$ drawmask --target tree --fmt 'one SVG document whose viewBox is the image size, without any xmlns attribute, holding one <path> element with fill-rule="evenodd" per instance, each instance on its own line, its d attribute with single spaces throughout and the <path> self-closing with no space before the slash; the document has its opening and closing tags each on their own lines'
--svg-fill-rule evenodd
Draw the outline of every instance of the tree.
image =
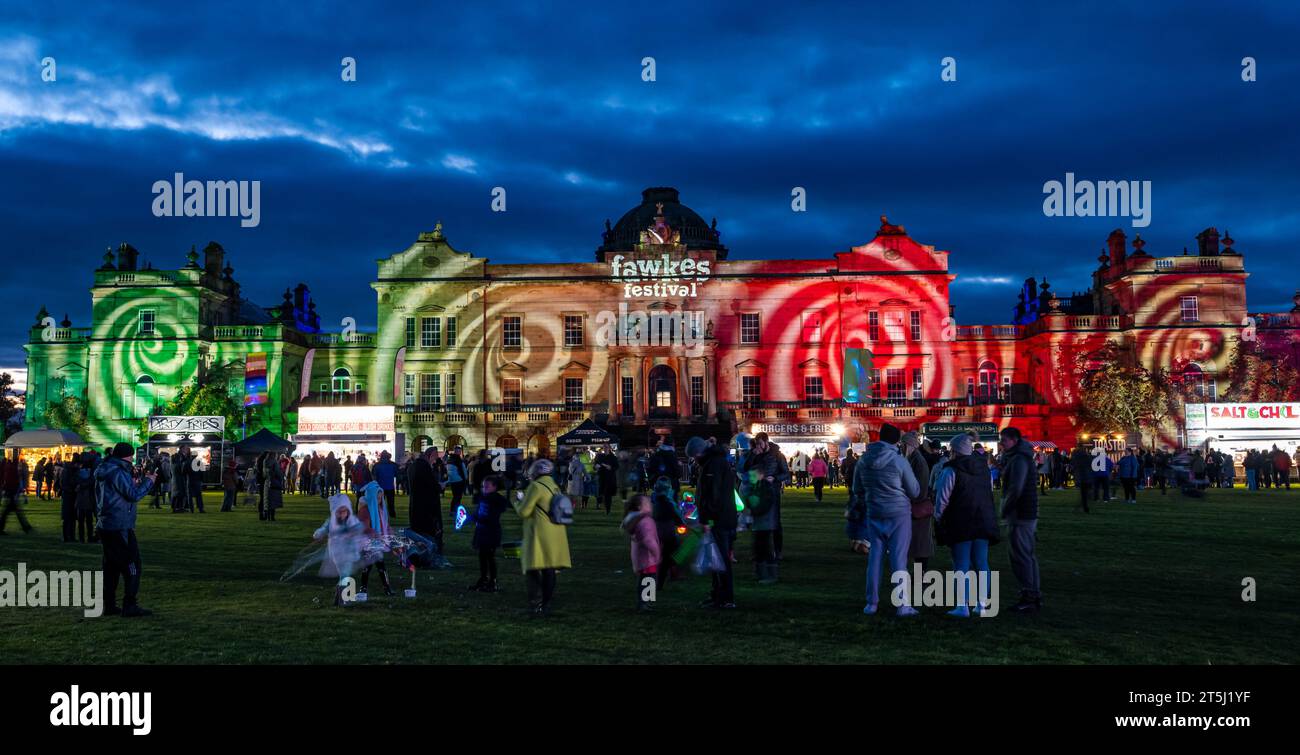
<svg viewBox="0 0 1300 755">
<path fill-rule="evenodd" d="M 9 424 L 20 412 L 17 401 L 11 395 L 13 384 L 13 379 L 11 374 L 7 372 L 0 372 L 0 438 L 7 438 L 10 433 Z"/>
<path fill-rule="evenodd" d="M 1292 362 L 1290 355 L 1270 353 L 1257 341 L 1237 341 L 1227 370 L 1228 386 L 1224 393 L 1224 399 L 1236 402 L 1274 402 L 1300 400 L 1300 372 Z"/>
<path fill-rule="evenodd" d="M 90 435 L 86 402 L 78 396 L 72 395 L 64 395 L 60 401 L 48 404 L 45 409 L 43 419 L 47 426 L 54 429 L 65 429 L 76 433 L 84 440 L 88 439 Z"/>
<path fill-rule="evenodd" d="M 228 365 L 224 367 L 210 369 L 197 381 L 187 384 L 170 400 L 156 409 L 156 413 L 164 415 L 193 416 L 225 416 L 225 440 L 238 440 L 238 429 L 243 420 L 243 408 L 240 395 L 231 392 L 230 386 L 235 372 L 235 366 Z M 148 431 L 148 422 L 146 418 L 141 424 L 140 430 L 141 442 L 147 441 Z"/>
<path fill-rule="evenodd" d="M 1162 424 L 1167 420 L 1173 407 L 1168 381 L 1161 375 L 1157 377 L 1133 360 L 1116 342 L 1110 341 L 1096 351 L 1077 355 L 1075 359 L 1080 389 L 1080 410 L 1084 428 L 1092 432 L 1107 433 L 1118 431 L 1142 433 L 1144 429 L 1149 430 L 1153 438 L 1157 438 Z"/>
</svg>

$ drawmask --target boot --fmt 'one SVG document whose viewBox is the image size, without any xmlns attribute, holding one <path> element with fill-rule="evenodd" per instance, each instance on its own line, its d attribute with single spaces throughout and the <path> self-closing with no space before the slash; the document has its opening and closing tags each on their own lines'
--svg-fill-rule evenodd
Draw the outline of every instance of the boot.
<svg viewBox="0 0 1300 755">
<path fill-rule="evenodd" d="M 394 592 L 392 591 L 386 571 L 379 571 L 380 577 L 384 590 L 386 596 L 393 596 Z"/>
<path fill-rule="evenodd" d="M 494 593 L 498 592 L 497 580 L 493 579 L 489 579 L 485 581 L 484 585 L 481 589 L 482 592 L 489 593 Z"/>
</svg>

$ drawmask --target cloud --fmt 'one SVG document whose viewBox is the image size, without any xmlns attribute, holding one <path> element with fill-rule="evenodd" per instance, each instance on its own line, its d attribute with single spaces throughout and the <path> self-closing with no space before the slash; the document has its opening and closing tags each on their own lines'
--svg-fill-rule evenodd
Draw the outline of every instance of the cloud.
<svg viewBox="0 0 1300 755">
<path fill-rule="evenodd" d="M 469 174 L 475 174 L 477 171 L 477 162 L 471 158 L 465 156 L 453 154 L 448 154 L 443 157 L 441 164 L 445 167 L 457 171 Z"/>
</svg>

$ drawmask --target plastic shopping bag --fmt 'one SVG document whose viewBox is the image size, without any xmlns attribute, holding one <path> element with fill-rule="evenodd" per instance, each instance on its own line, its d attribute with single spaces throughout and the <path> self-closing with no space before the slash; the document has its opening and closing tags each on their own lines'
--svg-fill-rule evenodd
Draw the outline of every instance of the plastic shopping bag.
<svg viewBox="0 0 1300 755">
<path fill-rule="evenodd" d="M 696 550 L 695 557 L 692 563 L 692 571 L 698 575 L 711 574 L 715 572 L 725 571 L 726 565 L 720 550 L 710 532 L 704 532 L 700 538 L 699 546 Z"/>
</svg>

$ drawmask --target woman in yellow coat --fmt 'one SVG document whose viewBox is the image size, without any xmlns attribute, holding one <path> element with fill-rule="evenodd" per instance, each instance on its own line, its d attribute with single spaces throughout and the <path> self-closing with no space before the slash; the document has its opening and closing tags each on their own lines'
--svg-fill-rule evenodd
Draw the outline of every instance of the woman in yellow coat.
<svg viewBox="0 0 1300 755">
<path fill-rule="evenodd" d="M 571 568 L 571 563 L 566 528 L 550 521 L 549 513 L 553 497 L 559 493 L 559 489 L 551 474 L 555 467 L 549 459 L 539 459 L 532 464 L 527 473 L 530 482 L 524 490 L 516 493 L 513 505 L 522 521 L 521 567 L 526 578 L 530 612 L 540 615 L 549 615 L 551 602 L 555 591 L 557 569 Z"/>
</svg>

